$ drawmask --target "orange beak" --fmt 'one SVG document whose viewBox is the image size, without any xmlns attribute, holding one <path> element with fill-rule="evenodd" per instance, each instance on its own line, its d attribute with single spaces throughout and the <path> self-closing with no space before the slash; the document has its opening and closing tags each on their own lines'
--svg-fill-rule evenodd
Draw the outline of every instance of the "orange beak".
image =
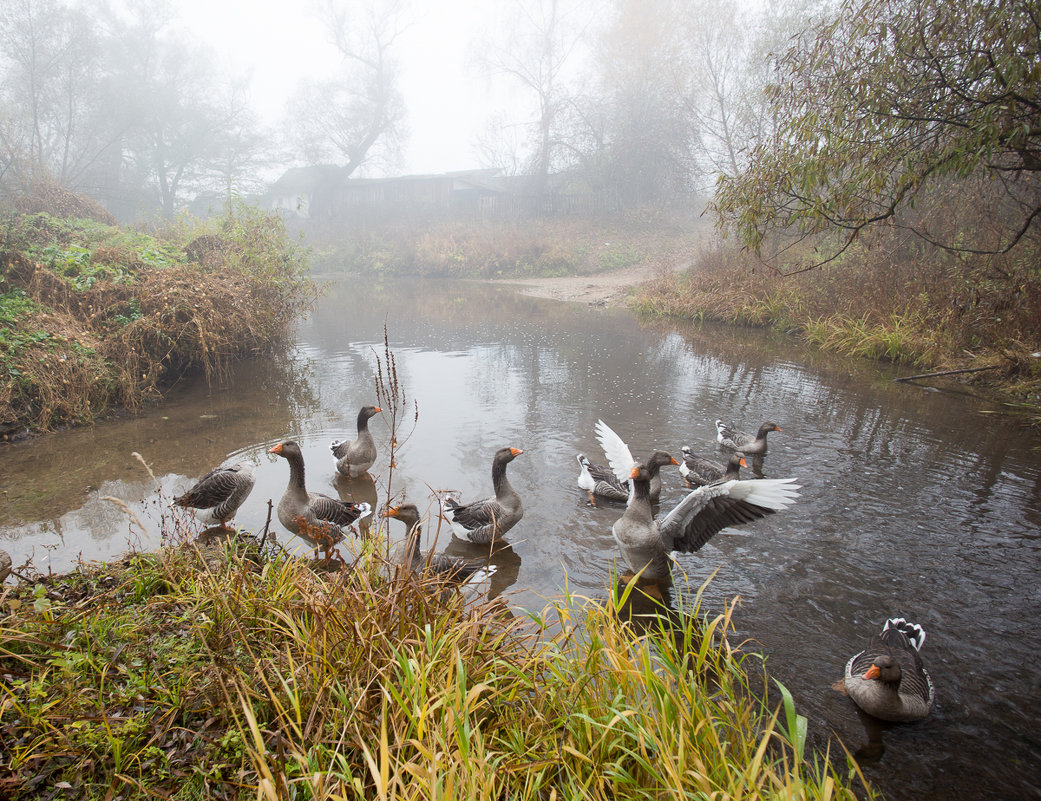
<svg viewBox="0 0 1041 801">
<path fill-rule="evenodd" d="M 740 466 L 746 468 L 748 467 L 746 460 L 742 457 L 739 462 Z"/>
<path fill-rule="evenodd" d="M 862 678 L 865 680 L 871 680 L 878 679 L 880 675 L 880 669 L 876 665 L 872 665 L 864 674 Z"/>
<path fill-rule="evenodd" d="M 511 447 L 510 449 L 512 454 L 515 456 L 523 453 L 523 450 Z"/>
<path fill-rule="evenodd" d="M 639 472 L 639 468 L 637 467 L 633 467 L 629 475 L 629 478 L 633 479 L 637 477 Z"/>
<path fill-rule="evenodd" d="M 280 443 L 267 450 L 268 453 L 281 454 L 282 450 L 282 444 Z"/>
<path fill-rule="evenodd" d="M 378 413 L 383 411 L 382 408 L 378 407 L 374 407 L 376 412 Z"/>
<path fill-rule="evenodd" d="M 396 507 L 388 507 L 384 513 L 384 517 L 397 517 L 398 515 L 399 508 L 395 506 Z"/>
<path fill-rule="evenodd" d="M 670 463 L 673 465 L 679 465 L 679 463 L 674 457 L 670 457 Z"/>
</svg>

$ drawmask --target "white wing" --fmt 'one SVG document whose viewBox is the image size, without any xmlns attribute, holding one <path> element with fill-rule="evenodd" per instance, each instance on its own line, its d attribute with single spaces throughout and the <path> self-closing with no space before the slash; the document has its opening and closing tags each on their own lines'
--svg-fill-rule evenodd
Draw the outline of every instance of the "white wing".
<svg viewBox="0 0 1041 801">
<path fill-rule="evenodd" d="M 782 479 L 736 480 L 704 486 L 690 493 L 657 524 L 666 549 L 682 552 L 696 552 L 716 533 L 726 527 L 746 524 L 785 508 L 795 502 L 800 486 L 794 483 L 795 478 Z"/>
<path fill-rule="evenodd" d="M 597 436 L 606 456 L 612 471 L 621 482 L 627 482 L 633 467 L 636 463 L 626 443 L 602 420 L 598 420 L 595 428 Z"/>
</svg>

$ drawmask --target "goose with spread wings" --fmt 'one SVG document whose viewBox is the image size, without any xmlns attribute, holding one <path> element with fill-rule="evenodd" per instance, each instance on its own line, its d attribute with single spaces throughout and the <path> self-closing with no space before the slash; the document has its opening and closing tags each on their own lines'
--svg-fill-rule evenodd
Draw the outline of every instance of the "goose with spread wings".
<svg viewBox="0 0 1041 801">
<path fill-rule="evenodd" d="M 626 510 L 612 528 L 614 536 L 630 569 L 644 579 L 666 581 L 670 578 L 671 552 L 696 552 L 720 530 L 727 527 L 749 523 L 780 510 L 794 503 L 799 488 L 794 479 L 733 480 L 707 485 L 691 492 L 660 520 L 655 520 L 649 496 L 649 473 L 645 465 L 639 464 L 631 470 L 630 479 L 633 485 L 633 496 Z"/>
<path fill-rule="evenodd" d="M 625 441 L 602 420 L 598 420 L 594 430 L 608 460 L 609 468 L 593 463 L 583 454 L 576 455 L 581 469 L 577 481 L 579 487 L 587 491 L 590 505 L 595 506 L 597 496 L 614 501 L 627 502 L 631 499 L 631 485 L 628 478 L 630 472 L 637 463 Z M 650 497 L 652 503 L 656 503 L 660 497 L 662 482 L 659 471 L 660 467 L 680 464 L 666 452 L 657 449 L 647 463 L 650 473 Z"/>
</svg>

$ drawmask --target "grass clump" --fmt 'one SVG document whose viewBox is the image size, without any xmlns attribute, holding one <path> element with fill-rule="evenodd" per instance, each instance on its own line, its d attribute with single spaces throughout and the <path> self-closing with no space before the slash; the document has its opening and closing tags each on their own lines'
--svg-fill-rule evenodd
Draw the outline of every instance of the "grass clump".
<svg viewBox="0 0 1041 801">
<path fill-rule="evenodd" d="M 0 251 L 0 435 L 49 429 L 58 425 L 87 422 L 113 408 L 135 407 L 187 372 L 203 371 L 209 378 L 220 374 L 234 358 L 263 351 L 286 334 L 295 318 L 314 299 L 304 254 L 292 244 L 280 220 L 247 207 L 232 205 L 221 219 L 204 223 L 185 220 L 160 233 L 148 234 L 89 219 L 62 219 L 42 211 L 10 216 L 5 222 L 4 248 Z"/>
<path fill-rule="evenodd" d="M 885 359 L 929 370 L 987 367 L 987 381 L 1003 380 L 1008 387 L 1018 383 L 1015 393 L 1041 406 L 1041 365 L 1034 354 L 1041 349 L 1041 275 L 1033 246 L 1026 246 L 1018 253 L 986 256 L 942 251 L 884 231 L 865 236 L 834 261 L 799 273 L 800 268 L 814 263 L 819 251 L 790 246 L 767 265 L 723 241 L 702 247 L 686 272 L 661 276 L 641 289 L 635 305 L 643 313 L 771 327 L 798 334 L 815 345 L 843 354 Z"/>
<path fill-rule="evenodd" d="M 327 573 L 249 542 L 204 553 L 194 543 L 8 589 L 0 599 L 0 732 L 3 790 L 17 800 L 70 784 L 84 797 L 268 798 L 644 798 L 648 797 L 849 798 L 862 778 L 852 763 L 832 767 L 826 757 L 805 753 L 805 734 L 792 707 L 768 707 L 760 662 L 728 646 L 729 613 L 637 628 L 617 613 L 624 599 L 583 606 L 563 600 L 535 617 L 514 617 L 499 603 L 468 603 L 416 579 L 387 573 L 379 556 L 364 556 L 347 569 Z"/>
</svg>

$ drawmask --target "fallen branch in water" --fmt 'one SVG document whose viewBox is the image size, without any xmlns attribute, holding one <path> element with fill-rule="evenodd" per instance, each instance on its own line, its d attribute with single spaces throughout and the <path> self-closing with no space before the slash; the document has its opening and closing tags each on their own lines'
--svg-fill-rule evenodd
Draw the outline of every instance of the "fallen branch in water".
<svg viewBox="0 0 1041 801">
<path fill-rule="evenodd" d="M 999 369 L 1002 365 L 991 365 L 988 366 L 941 371 L 894 378 L 894 382 L 904 382 L 921 379 L 950 375 L 972 373 L 989 370 Z"/>
</svg>

